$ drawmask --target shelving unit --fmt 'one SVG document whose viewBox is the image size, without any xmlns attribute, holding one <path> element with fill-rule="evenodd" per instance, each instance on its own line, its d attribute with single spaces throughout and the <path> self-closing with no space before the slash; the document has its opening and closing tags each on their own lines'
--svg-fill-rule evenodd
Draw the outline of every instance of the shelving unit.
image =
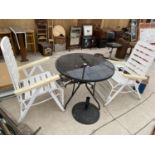
<svg viewBox="0 0 155 155">
<path fill-rule="evenodd" d="M 49 19 L 51 20 L 48 20 L 48 42 L 52 45 L 53 51 L 55 50 L 54 47 L 54 43 L 53 30 L 53 20 Z"/>
<path fill-rule="evenodd" d="M 36 52 L 36 47 L 35 34 L 34 30 L 29 29 L 26 31 L 27 43 L 28 48 L 30 46 L 32 48 L 34 49 L 32 49 L 35 54 Z"/>
<path fill-rule="evenodd" d="M 48 42 L 48 20 L 44 19 L 37 19 L 35 20 L 36 28 L 37 41 L 38 43 L 43 42 Z"/>
</svg>

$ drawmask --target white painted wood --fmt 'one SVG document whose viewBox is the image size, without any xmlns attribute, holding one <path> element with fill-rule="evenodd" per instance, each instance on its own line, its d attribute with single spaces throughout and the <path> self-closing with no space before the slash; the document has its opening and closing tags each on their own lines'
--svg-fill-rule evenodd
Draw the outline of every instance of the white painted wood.
<svg viewBox="0 0 155 155">
<path fill-rule="evenodd" d="M 145 76 L 141 76 L 134 74 L 136 75 L 132 74 L 125 74 L 123 73 L 122 75 L 127 78 L 129 79 L 136 80 L 147 80 L 147 77 Z"/>
<path fill-rule="evenodd" d="M 59 76 L 60 75 L 51 76 L 50 72 L 46 72 L 35 76 L 30 77 L 32 78 L 26 78 L 28 79 L 21 80 L 19 84 L 22 83 L 24 86 L 24 88 L 22 88 L 16 89 L 14 93 L 17 95 L 19 95 L 26 92 L 31 90 L 42 86 L 43 87 L 51 82 L 55 81 L 59 79 L 60 79 Z M 48 76 L 47 78 L 43 75 L 47 74 Z M 55 85 L 54 87 L 56 88 Z"/>
<path fill-rule="evenodd" d="M 141 82 L 142 80 L 146 80 L 147 77 L 146 76 L 150 67 L 152 63 L 155 58 L 155 46 L 153 46 L 147 43 L 140 41 L 138 41 L 131 54 L 124 66 L 125 67 L 121 66 L 122 62 L 121 63 L 113 61 L 110 61 L 115 64 L 115 72 L 112 78 L 109 80 L 108 81 L 111 87 L 111 90 L 108 96 L 105 101 L 106 102 L 105 105 L 109 104 L 118 94 L 123 92 L 124 94 L 123 89 L 126 87 L 130 88 L 131 91 L 126 91 L 129 92 L 134 92 L 138 95 L 139 99 L 141 96 L 138 88 L 140 83 L 135 82 L 137 81 Z M 128 72 L 130 74 L 125 74 L 119 71 L 119 66 L 124 67 L 122 69 Z M 102 91 L 101 89 L 96 89 L 96 92 L 101 96 L 103 92 Z M 135 90 L 132 88 L 135 87 Z"/>
<path fill-rule="evenodd" d="M 18 67 L 15 58 L 13 54 L 12 48 L 8 37 L 4 37 L 1 41 L 1 47 L 4 58 L 14 87 L 14 92 L 17 96 L 18 100 L 20 104 L 20 115 L 19 122 L 23 120 L 32 105 L 36 105 L 37 104 L 42 103 L 52 98 L 53 98 L 56 103 L 61 110 L 64 111 L 64 94 L 63 90 L 56 82 L 60 77 L 57 75 L 52 74 L 49 72 L 42 72 L 44 71 L 40 64 L 41 63 L 45 61 L 49 60 L 49 58 L 46 58 L 24 66 Z M 35 103 L 35 99 L 39 96 L 45 94 L 45 93 L 49 93 L 50 94 L 50 98 L 44 100 L 39 102 L 40 103 Z M 26 75 L 27 75 L 26 79 L 20 80 L 20 77 L 18 71 L 23 69 Z M 36 75 L 31 76 L 36 68 L 40 68 L 41 73 Z M 25 70 L 30 67 L 32 66 L 32 69 L 29 73 Z"/>
<path fill-rule="evenodd" d="M 51 58 L 49 57 L 45 57 L 47 58 L 43 58 L 39 60 L 26 64 L 18 67 L 18 71 L 19 70 L 27 69 L 27 68 L 35 66 L 47 61 Z"/>
</svg>

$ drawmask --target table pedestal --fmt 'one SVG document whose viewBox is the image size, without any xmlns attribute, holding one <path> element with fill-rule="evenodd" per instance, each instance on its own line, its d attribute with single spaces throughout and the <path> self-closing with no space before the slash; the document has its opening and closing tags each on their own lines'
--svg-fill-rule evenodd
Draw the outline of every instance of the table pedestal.
<svg viewBox="0 0 155 155">
<path fill-rule="evenodd" d="M 98 106 L 98 110 L 100 110 L 100 104 L 98 100 L 96 99 L 95 94 L 95 87 L 96 83 L 92 84 L 88 83 L 82 83 L 79 82 L 77 83 L 73 81 L 71 81 L 71 82 L 67 84 L 68 85 L 69 84 L 73 84 L 73 87 L 71 95 L 67 101 L 64 108 L 66 109 L 66 108 L 68 104 L 75 94 L 82 84 L 85 84 L 85 86 L 88 91 L 93 98 L 96 102 Z M 88 84 L 90 85 L 92 89 L 89 88 Z M 74 85 L 78 84 L 77 85 L 77 86 Z M 66 84 L 65 86 L 66 87 Z"/>
<path fill-rule="evenodd" d="M 89 102 L 90 98 L 91 97 L 87 97 L 85 102 L 80 102 L 75 105 L 72 110 L 72 114 L 76 121 L 77 121 L 83 124 L 92 124 L 96 122 L 97 120 L 98 122 L 99 116 L 99 109 L 94 105 Z"/>
</svg>

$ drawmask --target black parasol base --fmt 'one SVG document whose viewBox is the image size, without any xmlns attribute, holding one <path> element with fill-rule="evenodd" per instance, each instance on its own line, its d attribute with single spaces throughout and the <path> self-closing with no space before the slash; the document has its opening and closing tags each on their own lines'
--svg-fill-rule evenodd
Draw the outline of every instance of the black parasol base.
<svg viewBox="0 0 155 155">
<path fill-rule="evenodd" d="M 100 115 L 99 110 L 97 107 L 89 102 L 90 98 L 91 97 L 87 97 L 85 102 L 80 102 L 75 105 L 72 110 L 72 114 L 76 121 L 77 121 L 83 124 L 92 124 L 98 121 Z"/>
</svg>

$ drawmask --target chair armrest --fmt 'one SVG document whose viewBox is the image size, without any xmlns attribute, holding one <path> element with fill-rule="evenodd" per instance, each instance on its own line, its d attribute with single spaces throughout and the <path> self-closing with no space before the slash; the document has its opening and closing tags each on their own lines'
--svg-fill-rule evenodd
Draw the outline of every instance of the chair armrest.
<svg viewBox="0 0 155 155">
<path fill-rule="evenodd" d="M 108 60 L 109 61 L 113 64 L 116 65 L 114 64 L 118 65 L 116 64 L 120 65 L 119 64 L 121 65 L 125 65 L 127 63 L 124 61 L 120 61 Z"/>
<path fill-rule="evenodd" d="M 147 80 L 148 77 L 144 76 L 142 76 L 134 74 L 128 74 L 122 73 L 123 76 L 132 80 Z"/>
<path fill-rule="evenodd" d="M 47 78 L 47 79 L 34 84 L 26 87 L 20 88 L 14 91 L 14 94 L 19 95 L 23 93 L 33 89 L 36 88 L 40 87 L 49 83 L 53 81 L 55 81 L 61 78 L 60 77 L 59 75 L 54 75 L 53 77 Z"/>
<path fill-rule="evenodd" d="M 19 71 L 33 66 L 40 64 L 50 59 L 50 57 L 45 57 L 47 58 L 43 58 L 39 60 L 35 61 L 25 65 L 19 66 L 18 69 Z"/>
</svg>

